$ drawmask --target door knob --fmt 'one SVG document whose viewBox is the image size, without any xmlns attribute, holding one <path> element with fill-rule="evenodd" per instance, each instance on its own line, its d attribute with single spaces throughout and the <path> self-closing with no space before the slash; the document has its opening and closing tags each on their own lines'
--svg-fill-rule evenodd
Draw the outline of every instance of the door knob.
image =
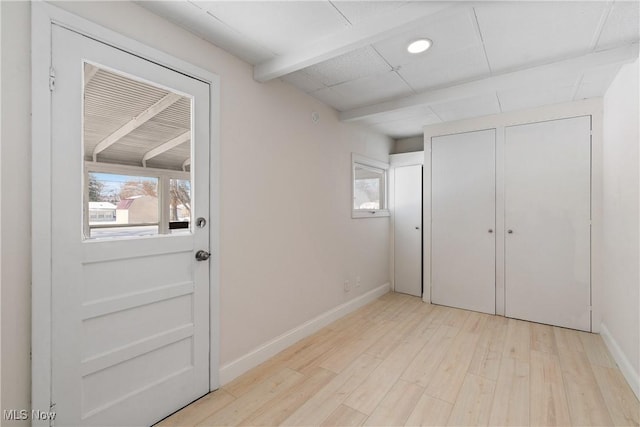
<svg viewBox="0 0 640 427">
<path fill-rule="evenodd" d="M 418 226 L 416 226 L 415 229 L 418 230 L 421 228 Z"/>
<path fill-rule="evenodd" d="M 513 230 L 512 229 L 508 229 L 510 230 L 507 230 L 508 235 L 509 234 L 513 234 Z"/>
<path fill-rule="evenodd" d="M 204 250 L 200 250 L 196 252 L 195 257 L 197 261 L 205 261 L 209 259 L 211 255 L 210 253 Z"/>
<path fill-rule="evenodd" d="M 488 232 L 489 233 L 493 233 L 493 229 L 489 229 Z"/>
</svg>

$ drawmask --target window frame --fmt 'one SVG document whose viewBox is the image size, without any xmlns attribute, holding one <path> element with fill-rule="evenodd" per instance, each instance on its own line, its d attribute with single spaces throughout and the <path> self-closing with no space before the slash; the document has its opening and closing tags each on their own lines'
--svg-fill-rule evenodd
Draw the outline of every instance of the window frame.
<svg viewBox="0 0 640 427">
<path fill-rule="evenodd" d="M 351 166 L 351 215 L 353 219 L 363 218 L 390 217 L 390 212 L 388 206 L 388 192 L 389 164 L 384 162 L 367 157 L 357 153 L 352 153 Z M 382 207 L 379 209 L 358 209 L 354 208 L 355 190 L 355 171 L 357 165 L 369 170 L 382 171 L 383 175 L 383 184 L 381 188 L 381 193 L 380 198 Z"/>
</svg>

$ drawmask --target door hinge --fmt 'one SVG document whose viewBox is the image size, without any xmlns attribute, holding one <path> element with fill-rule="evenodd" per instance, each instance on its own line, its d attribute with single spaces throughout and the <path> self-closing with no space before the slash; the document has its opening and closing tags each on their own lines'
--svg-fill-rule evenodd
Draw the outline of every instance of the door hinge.
<svg viewBox="0 0 640 427">
<path fill-rule="evenodd" d="M 55 88 L 56 77 L 55 73 L 55 69 L 52 67 L 50 67 L 49 72 L 49 85 L 50 91 L 53 91 Z"/>
</svg>

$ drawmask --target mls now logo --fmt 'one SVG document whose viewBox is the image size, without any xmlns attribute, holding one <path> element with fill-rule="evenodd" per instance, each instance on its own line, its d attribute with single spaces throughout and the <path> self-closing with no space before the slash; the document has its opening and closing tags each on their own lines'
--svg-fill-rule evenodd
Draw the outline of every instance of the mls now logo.
<svg viewBox="0 0 640 427">
<path fill-rule="evenodd" d="M 3 416 L 4 420 L 11 421 L 23 421 L 31 419 L 32 420 L 46 421 L 47 420 L 54 420 L 56 416 L 56 412 L 47 412 L 38 410 L 34 410 L 30 411 L 23 409 L 8 409 L 3 411 Z"/>
</svg>

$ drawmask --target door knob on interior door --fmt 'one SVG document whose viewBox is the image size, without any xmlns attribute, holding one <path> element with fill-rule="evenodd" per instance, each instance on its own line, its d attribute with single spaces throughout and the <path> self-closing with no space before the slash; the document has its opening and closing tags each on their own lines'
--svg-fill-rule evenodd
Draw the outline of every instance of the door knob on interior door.
<svg viewBox="0 0 640 427">
<path fill-rule="evenodd" d="M 488 232 L 489 233 L 493 233 L 493 229 L 489 229 Z"/>
<path fill-rule="evenodd" d="M 508 229 L 507 232 L 509 234 L 513 234 L 513 230 L 512 229 Z"/>
<path fill-rule="evenodd" d="M 415 229 L 418 230 L 421 228 L 418 226 L 416 226 Z"/>
<path fill-rule="evenodd" d="M 202 250 L 200 250 L 196 252 L 195 257 L 197 261 L 205 261 L 209 259 L 211 255 L 209 252 Z"/>
</svg>

